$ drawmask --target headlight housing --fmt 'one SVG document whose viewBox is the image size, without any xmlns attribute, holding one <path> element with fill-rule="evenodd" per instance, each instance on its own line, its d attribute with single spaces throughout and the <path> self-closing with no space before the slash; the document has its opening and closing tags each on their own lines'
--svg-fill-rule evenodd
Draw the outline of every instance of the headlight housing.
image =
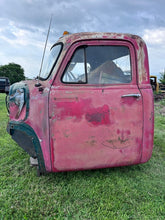
<svg viewBox="0 0 165 220">
<path fill-rule="evenodd" d="M 19 120 L 24 121 L 28 117 L 29 111 L 29 91 L 28 86 L 27 84 L 23 82 L 18 82 L 20 83 L 16 83 L 10 86 L 9 96 L 6 99 L 6 106 L 9 112 L 10 121 L 11 120 Z"/>
<path fill-rule="evenodd" d="M 23 108 L 25 101 L 25 96 L 24 89 L 22 88 L 18 88 L 15 93 L 15 94 L 10 95 L 9 100 L 10 102 L 14 102 L 18 107 L 18 111 L 16 115 L 16 118 L 19 118 L 21 112 Z"/>
</svg>

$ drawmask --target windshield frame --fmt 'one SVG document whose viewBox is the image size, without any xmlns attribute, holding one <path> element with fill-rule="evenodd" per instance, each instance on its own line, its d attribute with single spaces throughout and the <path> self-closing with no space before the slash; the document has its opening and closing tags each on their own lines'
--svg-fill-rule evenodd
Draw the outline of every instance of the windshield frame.
<svg viewBox="0 0 165 220">
<path fill-rule="evenodd" d="M 49 56 L 48 56 L 49 58 L 52 49 L 56 46 L 61 45 L 61 47 L 59 51 L 58 56 L 57 55 L 56 59 L 53 64 L 51 68 L 49 73 L 48 73 L 47 77 L 44 78 L 40 76 L 38 76 L 39 80 L 44 81 L 48 79 L 52 73 L 53 70 L 60 56 L 63 49 L 63 43 L 61 42 L 57 43 L 55 43 L 50 49 Z"/>
</svg>

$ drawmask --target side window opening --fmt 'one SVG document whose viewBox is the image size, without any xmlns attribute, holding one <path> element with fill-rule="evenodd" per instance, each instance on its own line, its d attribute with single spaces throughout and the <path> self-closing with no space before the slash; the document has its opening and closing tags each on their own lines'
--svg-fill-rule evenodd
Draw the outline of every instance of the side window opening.
<svg viewBox="0 0 165 220">
<path fill-rule="evenodd" d="M 81 48 L 77 50 L 76 51 L 73 56 L 71 60 L 67 66 L 67 67 L 62 78 L 62 82 L 67 83 L 87 83 L 86 70 L 85 53 L 84 48 Z"/>
<path fill-rule="evenodd" d="M 118 84 L 129 83 L 132 81 L 131 60 L 129 48 L 125 46 L 90 46 L 83 48 L 78 48 L 75 52 L 64 73 L 62 80 L 65 83 L 73 83 L 102 84 Z"/>
</svg>

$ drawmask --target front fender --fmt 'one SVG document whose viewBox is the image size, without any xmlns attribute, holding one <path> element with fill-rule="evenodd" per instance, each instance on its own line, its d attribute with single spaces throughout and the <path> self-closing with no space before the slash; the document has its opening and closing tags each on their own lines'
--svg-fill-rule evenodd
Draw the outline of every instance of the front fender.
<svg viewBox="0 0 165 220">
<path fill-rule="evenodd" d="M 38 164 L 40 173 L 44 173 L 46 172 L 44 160 L 40 144 L 39 140 L 36 134 L 32 128 L 28 125 L 23 122 L 13 121 L 8 122 L 7 131 L 12 137 L 12 139 L 16 141 L 20 147 L 22 147 L 31 157 L 39 159 L 38 160 Z"/>
</svg>

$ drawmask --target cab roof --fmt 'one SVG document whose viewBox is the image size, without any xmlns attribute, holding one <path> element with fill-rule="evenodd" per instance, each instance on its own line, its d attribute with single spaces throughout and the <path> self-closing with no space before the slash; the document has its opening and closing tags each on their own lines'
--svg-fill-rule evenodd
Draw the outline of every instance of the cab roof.
<svg viewBox="0 0 165 220">
<path fill-rule="evenodd" d="M 69 44 L 69 45 L 77 41 L 86 40 L 94 40 L 98 39 L 111 40 L 117 39 L 115 40 L 125 40 L 133 42 L 139 41 L 143 41 L 139 36 L 130 34 L 123 33 L 119 33 L 103 32 L 82 32 L 78 33 L 70 34 L 71 33 L 66 34 L 59 38 L 58 42 L 62 42 L 64 44 Z"/>
</svg>

